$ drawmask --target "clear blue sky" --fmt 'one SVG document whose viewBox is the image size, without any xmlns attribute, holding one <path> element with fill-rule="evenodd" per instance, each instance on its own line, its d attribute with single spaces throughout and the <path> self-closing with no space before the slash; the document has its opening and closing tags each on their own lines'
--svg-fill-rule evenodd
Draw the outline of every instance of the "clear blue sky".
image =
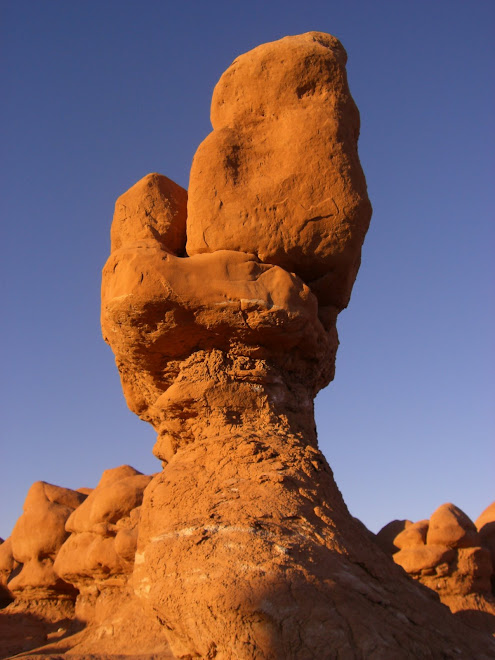
<svg viewBox="0 0 495 660">
<path fill-rule="evenodd" d="M 352 513 L 375 531 L 393 518 L 423 519 L 445 501 L 453 501 L 474 518 L 494 499 L 494 376 L 494 111 L 495 3 L 491 0 L 393 0 L 204 2 L 15 0 L 1 3 L 2 246 L 1 402 L 0 535 L 6 538 L 19 514 L 30 483 L 40 479 L 67 487 L 95 486 L 103 469 L 127 463 L 147 473 L 160 469 L 151 452 L 155 432 L 127 410 L 111 351 L 102 341 L 99 326 L 100 273 L 109 251 L 109 232 L 115 199 L 143 175 L 157 170 L 186 187 L 194 150 L 209 131 L 209 104 L 214 83 L 235 57 L 260 43 L 311 30 L 327 31 L 340 38 L 349 54 L 348 79 L 362 118 L 360 152 L 375 212 L 350 306 L 339 318 L 340 344 L 335 381 L 316 399 L 320 442 Z"/>
</svg>

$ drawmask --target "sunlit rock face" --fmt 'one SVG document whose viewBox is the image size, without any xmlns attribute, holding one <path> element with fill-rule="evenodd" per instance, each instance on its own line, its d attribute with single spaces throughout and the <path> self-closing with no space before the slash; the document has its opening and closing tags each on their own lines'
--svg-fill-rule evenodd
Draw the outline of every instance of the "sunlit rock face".
<svg viewBox="0 0 495 660">
<path fill-rule="evenodd" d="M 54 563 L 62 546 L 69 535 L 65 527 L 67 520 L 86 498 L 86 494 L 40 481 L 33 484 L 29 490 L 24 503 L 24 512 L 15 525 L 10 538 L 12 556 L 14 561 L 21 565 L 18 573 L 9 580 L 8 587 L 17 600 L 32 601 L 43 599 L 75 599 L 77 592 L 72 585 L 61 578 L 54 569 Z"/>
<path fill-rule="evenodd" d="M 361 246 L 371 218 L 371 208 L 357 151 L 360 122 L 358 111 L 349 91 L 345 67 L 347 55 L 339 41 L 330 35 L 313 32 L 266 44 L 238 57 L 221 77 L 214 90 L 211 108 L 213 131 L 199 147 L 194 158 L 190 178 L 187 229 L 187 251 L 190 255 L 224 249 L 253 253 L 264 263 L 274 264 L 298 275 L 316 294 L 321 305 L 333 305 L 339 310 L 347 305 L 360 261 Z"/>
<path fill-rule="evenodd" d="M 83 504 L 69 516 L 65 528 L 69 536 L 57 555 L 54 567 L 56 573 L 79 592 L 76 603 L 76 614 L 80 620 L 94 620 L 96 607 L 106 601 L 114 601 L 124 596 L 129 576 L 132 574 L 137 541 L 137 529 L 144 490 L 151 480 L 150 476 L 144 475 L 130 466 L 125 465 L 117 468 L 105 470 L 96 488 L 92 490 Z"/>
<path fill-rule="evenodd" d="M 356 150 L 360 119 L 347 87 L 344 49 L 334 36 L 314 32 L 266 44 L 236 59 L 215 88 L 212 109 L 213 132 L 199 148 L 192 166 L 188 204 L 184 190 L 161 175 L 149 175 L 118 200 L 112 233 L 112 252 L 102 274 L 102 331 L 114 352 L 128 406 L 156 429 L 158 436 L 154 451 L 164 467 L 144 491 L 132 584 L 148 612 L 162 623 L 175 656 L 229 659 L 359 657 L 451 657 L 452 639 L 461 657 L 486 657 L 484 643 L 474 637 L 466 640 L 431 593 L 415 584 L 380 551 L 361 524 L 350 516 L 317 443 L 312 403 L 316 393 L 333 379 L 337 345 L 336 317 L 349 300 L 371 211 Z M 122 198 L 134 200 L 124 207 L 138 209 L 122 216 Z"/>
</svg>

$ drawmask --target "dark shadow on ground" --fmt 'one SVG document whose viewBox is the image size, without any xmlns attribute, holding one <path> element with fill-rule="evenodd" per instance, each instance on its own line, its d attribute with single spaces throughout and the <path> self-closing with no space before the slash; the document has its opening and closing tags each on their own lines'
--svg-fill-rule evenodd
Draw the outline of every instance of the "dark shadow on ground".
<svg viewBox="0 0 495 660">
<path fill-rule="evenodd" d="M 31 613 L 13 612 L 3 609 L 0 613 L 0 660 L 6 659 L 38 648 L 52 642 L 58 642 L 80 631 L 85 625 L 77 621 L 66 619 L 51 623 Z M 58 648 L 59 653 L 69 649 L 69 644 L 66 649 Z"/>
</svg>

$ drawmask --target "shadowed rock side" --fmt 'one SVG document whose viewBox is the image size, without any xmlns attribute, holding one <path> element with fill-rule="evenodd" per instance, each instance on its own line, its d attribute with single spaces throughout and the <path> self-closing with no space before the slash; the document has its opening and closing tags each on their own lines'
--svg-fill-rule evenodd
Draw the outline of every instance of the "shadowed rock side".
<svg viewBox="0 0 495 660">
<path fill-rule="evenodd" d="M 495 517 L 495 508 L 493 504 L 485 510 L 474 524 L 465 513 L 453 504 L 448 503 L 439 507 L 429 519 L 413 523 L 409 521 L 394 521 L 383 528 L 377 535 L 378 544 L 393 556 L 394 562 L 399 565 L 412 577 L 436 592 L 444 604 L 465 621 L 481 629 L 495 634 L 495 619 L 494 564 L 491 553 L 493 549 L 493 533 L 488 533 Z"/>
<path fill-rule="evenodd" d="M 491 581 L 492 583 L 492 591 L 495 595 L 495 502 L 487 507 L 475 521 L 475 525 L 479 533 L 482 545 L 489 550 L 491 558 L 493 570 Z"/>
<path fill-rule="evenodd" d="M 415 583 L 380 550 L 360 524 L 350 516 L 317 444 L 313 412 L 313 396 L 333 378 L 337 346 L 336 315 L 348 302 L 370 216 L 365 184 L 357 156 L 358 114 L 345 82 L 345 52 L 337 39 L 317 32 L 264 45 L 237 59 L 216 87 L 212 109 L 213 132 L 198 150 L 191 173 L 187 241 L 183 223 L 185 192 L 165 177 L 150 174 L 124 195 L 138 210 L 146 207 L 150 187 L 169 192 L 154 194 L 153 228 L 148 231 L 142 212 L 127 216 L 122 232 L 120 197 L 112 230 L 112 253 L 102 273 L 102 330 L 115 355 L 129 407 L 158 431 L 154 452 L 163 462 L 163 471 L 152 479 L 143 496 L 132 584 L 148 613 L 162 624 L 176 658 L 260 659 L 359 658 L 488 658 L 494 652 L 490 639 L 457 622 L 432 592 Z"/>
</svg>

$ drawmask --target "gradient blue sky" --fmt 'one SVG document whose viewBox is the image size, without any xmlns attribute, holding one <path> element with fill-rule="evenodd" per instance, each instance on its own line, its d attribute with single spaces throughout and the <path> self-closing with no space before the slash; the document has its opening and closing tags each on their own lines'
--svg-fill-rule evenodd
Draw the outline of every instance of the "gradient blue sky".
<svg viewBox="0 0 495 660">
<path fill-rule="evenodd" d="M 197 146 L 209 131 L 209 103 L 217 79 L 236 56 L 266 41 L 311 30 L 327 31 L 340 38 L 349 54 L 349 84 L 362 116 L 360 154 L 375 212 L 350 306 L 339 318 L 340 345 L 335 381 L 316 399 L 320 442 L 351 512 L 374 531 L 393 518 L 423 519 L 444 502 L 453 501 L 474 519 L 494 499 L 494 224 L 493 220 L 495 3 L 491 0 L 396 0 L 203 2 L 18 0 L 0 3 L 2 172 L 1 181 L 3 321 L 1 325 L 2 447 L 0 466 L 0 535 L 6 538 L 19 514 L 29 485 L 38 479 L 73 488 L 95 485 L 104 469 L 126 463 L 150 474 L 161 467 L 151 454 L 155 432 L 127 410 L 111 351 L 102 341 L 99 324 L 100 273 L 109 251 L 109 232 L 115 199 L 145 174 L 158 170 L 187 188 L 190 164 Z"/>
</svg>

